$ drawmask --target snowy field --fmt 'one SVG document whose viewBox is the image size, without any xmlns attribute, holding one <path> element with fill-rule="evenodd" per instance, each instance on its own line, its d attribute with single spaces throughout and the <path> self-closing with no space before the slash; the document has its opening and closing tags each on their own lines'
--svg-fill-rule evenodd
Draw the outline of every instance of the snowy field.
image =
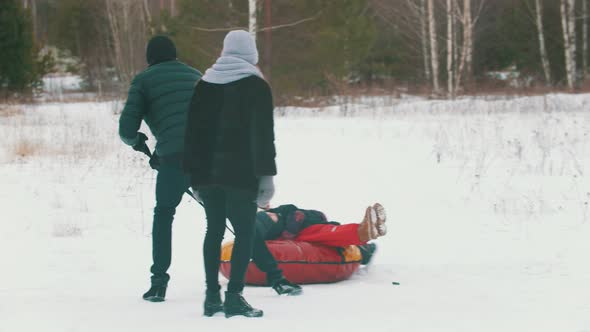
<svg viewBox="0 0 590 332">
<path fill-rule="evenodd" d="M 325 211 L 330 219 L 346 223 L 360 221 L 365 207 L 379 200 L 388 210 L 389 235 L 378 240 L 378 251 L 371 266 L 341 283 L 305 286 L 301 297 L 279 297 L 270 288 L 247 287 L 244 293 L 250 303 L 266 311 L 262 319 L 202 317 L 204 281 L 201 252 L 205 221 L 203 210 L 186 196 L 175 218 L 172 275 L 165 303 L 147 303 L 140 296 L 148 288 L 151 257 L 151 217 L 154 199 L 155 173 L 148 167 L 146 158 L 121 144 L 117 136 L 119 102 L 0 106 L 0 198 L 3 216 L 0 220 L 0 331 L 86 332 L 97 331 L 283 331 L 503 331 L 590 332 L 590 95 L 553 95 L 517 99 L 487 98 L 440 101 L 405 98 L 401 100 L 359 99 L 346 105 L 321 110 L 286 108 L 277 110 L 276 129 L 279 173 L 274 205 L 289 203 Z"/>
</svg>

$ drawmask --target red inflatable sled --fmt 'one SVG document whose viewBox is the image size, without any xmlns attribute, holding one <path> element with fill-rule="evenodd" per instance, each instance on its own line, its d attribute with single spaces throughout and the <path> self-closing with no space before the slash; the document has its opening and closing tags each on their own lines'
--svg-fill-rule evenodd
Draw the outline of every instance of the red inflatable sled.
<svg viewBox="0 0 590 332">
<path fill-rule="evenodd" d="M 330 283 L 347 279 L 360 267 L 361 255 L 358 246 L 350 246 L 343 248 L 328 247 L 305 242 L 286 240 L 271 240 L 266 242 L 269 249 L 277 261 L 280 269 L 289 281 L 299 284 L 322 283 Z M 266 274 L 260 270 L 250 261 L 245 278 L 246 284 L 255 285 L 267 285 Z M 223 276 L 229 279 L 231 267 L 230 260 L 234 242 L 229 242 L 222 245 L 220 271 Z"/>
</svg>

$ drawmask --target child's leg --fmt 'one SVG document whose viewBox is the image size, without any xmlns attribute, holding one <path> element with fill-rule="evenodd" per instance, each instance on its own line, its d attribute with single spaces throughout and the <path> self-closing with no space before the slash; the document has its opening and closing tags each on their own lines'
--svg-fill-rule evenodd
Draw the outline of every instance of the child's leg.
<svg viewBox="0 0 590 332">
<path fill-rule="evenodd" d="M 298 241 L 302 241 L 336 247 L 342 247 L 350 245 L 359 245 L 365 243 L 360 241 L 358 232 L 359 224 L 356 223 L 352 224 L 337 225 L 323 224 L 316 224 L 303 229 L 294 240 Z"/>
</svg>

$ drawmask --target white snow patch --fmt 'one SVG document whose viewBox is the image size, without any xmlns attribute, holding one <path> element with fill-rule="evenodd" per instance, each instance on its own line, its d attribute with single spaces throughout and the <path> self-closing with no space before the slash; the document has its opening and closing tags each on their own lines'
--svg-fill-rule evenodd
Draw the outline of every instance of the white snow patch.
<svg viewBox="0 0 590 332">
<path fill-rule="evenodd" d="M 79 75 L 63 74 L 50 74 L 43 77 L 43 87 L 44 91 L 50 94 L 57 95 L 67 92 L 77 91 L 81 90 L 82 79 Z"/>
<path fill-rule="evenodd" d="M 151 257 L 151 219 L 154 200 L 155 173 L 148 167 L 146 158 L 123 145 L 117 137 L 117 103 L 50 104 L 24 107 L 25 112 L 0 119 L 0 199 L 4 217 L 0 223 L 0 248 L 3 272 L 0 278 L 0 331 L 175 331 L 216 330 L 275 331 L 284 327 L 299 331 L 590 331 L 590 224 L 588 220 L 590 149 L 590 95 L 552 95 L 526 98 L 467 98 L 455 101 L 407 99 L 377 105 L 379 101 L 315 110 L 291 108 L 277 110 L 276 133 L 279 172 L 274 204 L 290 203 L 325 211 L 332 221 L 360 222 L 366 206 L 379 200 L 387 210 L 388 235 L 378 240 L 378 251 L 371 266 L 342 283 L 305 286 L 301 297 L 277 297 L 270 288 L 247 287 L 244 293 L 251 304 L 266 311 L 263 319 L 202 317 L 204 278 L 201 248 L 206 221 L 202 209 L 187 197 L 179 207 L 175 219 L 172 275 L 166 303 L 147 303 L 139 299 L 148 286 Z M 29 154 L 15 154 L 19 147 Z"/>
</svg>

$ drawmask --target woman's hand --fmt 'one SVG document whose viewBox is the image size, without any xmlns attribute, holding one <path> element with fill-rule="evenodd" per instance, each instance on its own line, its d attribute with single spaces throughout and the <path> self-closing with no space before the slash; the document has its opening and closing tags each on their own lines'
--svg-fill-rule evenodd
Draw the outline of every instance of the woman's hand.
<svg viewBox="0 0 590 332">
<path fill-rule="evenodd" d="M 257 204 L 260 208 L 265 210 L 269 209 L 270 205 L 270 201 L 274 195 L 275 189 L 274 185 L 273 176 L 261 176 L 259 180 L 258 192 L 257 199 Z"/>
</svg>

